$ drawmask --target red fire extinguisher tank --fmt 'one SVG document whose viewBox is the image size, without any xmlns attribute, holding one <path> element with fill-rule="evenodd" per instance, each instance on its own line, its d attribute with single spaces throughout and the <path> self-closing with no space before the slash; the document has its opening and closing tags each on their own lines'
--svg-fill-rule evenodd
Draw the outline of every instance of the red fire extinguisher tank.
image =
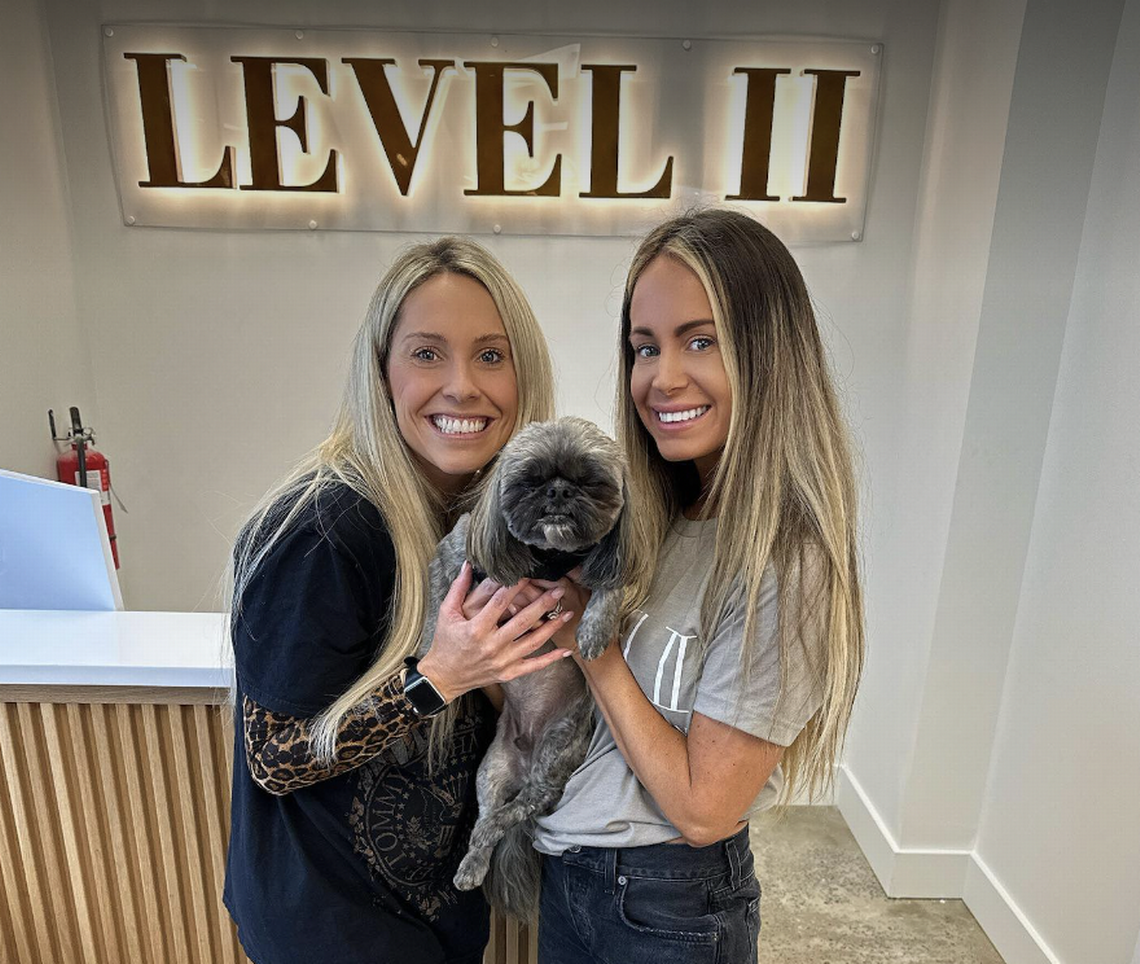
<svg viewBox="0 0 1140 964">
<path fill-rule="evenodd" d="M 57 460 L 57 478 L 61 482 L 83 486 L 82 475 L 86 474 L 86 487 L 99 492 L 115 566 L 119 569 L 119 560 L 111 501 L 111 481 L 108 458 L 93 446 L 94 437 L 93 430 L 81 426 L 77 409 L 72 408 L 73 431 L 66 437 L 61 439 L 55 436 L 55 426 L 52 418 L 53 438 L 70 443 Z M 85 471 L 81 471 L 81 450 Z"/>
</svg>

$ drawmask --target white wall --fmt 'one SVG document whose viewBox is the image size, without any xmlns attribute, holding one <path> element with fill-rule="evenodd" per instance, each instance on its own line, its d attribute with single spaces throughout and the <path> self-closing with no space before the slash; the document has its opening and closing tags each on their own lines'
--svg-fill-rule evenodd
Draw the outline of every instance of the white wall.
<svg viewBox="0 0 1140 964">
<path fill-rule="evenodd" d="M 85 422 L 97 424 L 98 417 L 86 335 L 76 318 L 70 200 L 67 190 L 54 85 L 53 65 L 41 3 L 36 0 L 15 0 L 5 7 L 4 25 L 0 33 L 0 61 L 6 94 L 0 102 L 0 218 L 0 447 L 0 467 L 54 478 L 55 449 L 50 439 L 46 410 L 54 408 L 60 432 L 69 427 L 68 406 L 78 405 Z"/>
<path fill-rule="evenodd" d="M 890 522 L 871 531 L 871 655 L 839 793 L 841 806 L 889 894 L 896 896 L 962 896 L 1009 964 L 1126 964 L 1134 955 L 1140 923 L 1140 789 L 1134 763 L 1140 756 L 1140 672 L 1133 570 L 1140 550 L 1136 486 L 1138 242 L 1140 105 L 1134 84 L 1140 60 L 1140 2 L 1111 0 L 1074 5 L 1058 0 L 992 5 L 951 0 L 943 5 L 913 268 L 914 298 L 896 471 L 887 475 Z"/>
<path fill-rule="evenodd" d="M 1140 208 L 1140 1 L 1128 0 L 1113 60 L 1070 309 L 1012 643 L 1009 667 L 976 850 L 990 871 L 999 878 L 1060 961 L 1124 964 L 1132 960 L 1140 921 L 1140 701 L 1140 602 L 1136 574 L 1140 570 L 1140 464 L 1137 453 L 1140 395 L 1137 364 L 1140 354 Z"/>
<path fill-rule="evenodd" d="M 1078 8 L 1060 0 L 1029 0 L 1022 28 L 964 429 L 919 721 L 900 825 L 900 843 L 913 848 L 969 849 L 975 836 L 1022 578 L 1088 195 L 1108 74 L 1120 18 L 1121 0 L 1090 0 Z"/>
<path fill-rule="evenodd" d="M 926 676 L 947 544 L 988 267 L 1024 2 L 993 3 L 988 0 L 953 0 L 942 5 L 916 218 L 913 261 L 900 265 L 900 281 L 909 296 L 901 339 L 898 382 L 894 389 L 897 408 L 896 435 L 885 463 L 867 466 L 871 482 L 867 513 L 868 656 L 846 758 L 890 835 L 901 837 L 903 804 L 926 688 Z"/>
<path fill-rule="evenodd" d="M 324 434 L 338 399 L 347 349 L 377 277 L 407 235 L 184 231 L 125 227 L 118 207 L 100 93 L 101 57 L 99 30 L 101 22 L 160 21 L 392 26 L 540 32 L 604 32 L 691 37 L 810 34 L 881 40 L 886 44 L 876 165 L 863 243 L 805 247 L 796 252 L 820 308 L 873 480 L 885 475 L 896 415 L 898 371 L 907 330 L 907 289 L 902 268 L 910 258 L 937 4 L 881 0 L 839 5 L 820 0 L 804 3 L 614 4 L 596 0 L 580 4 L 446 3 L 392 7 L 362 2 L 320 6 L 305 2 L 243 3 L 239 14 L 182 0 L 110 0 L 78 6 L 68 0 L 46 0 L 74 224 L 76 281 L 81 323 L 90 338 L 95 379 L 99 388 L 101 440 L 115 461 L 115 484 L 131 512 L 119 522 L 123 582 L 129 608 L 188 609 L 216 607 L 212 592 L 238 521 L 269 483 Z M 630 239 L 485 238 L 521 281 L 547 331 L 559 367 L 563 408 L 609 423 L 615 316 Z"/>
</svg>

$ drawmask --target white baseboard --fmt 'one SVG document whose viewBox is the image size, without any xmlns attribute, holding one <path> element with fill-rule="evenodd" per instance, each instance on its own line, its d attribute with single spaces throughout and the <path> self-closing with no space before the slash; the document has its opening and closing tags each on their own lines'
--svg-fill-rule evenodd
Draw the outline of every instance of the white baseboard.
<svg viewBox="0 0 1140 964">
<path fill-rule="evenodd" d="M 961 898 L 1007 964 L 1061 964 L 997 878 L 974 851 L 917 850 L 900 848 L 865 792 L 846 766 L 841 766 L 836 783 L 836 804 L 887 895 L 896 898 Z"/>
<path fill-rule="evenodd" d="M 911 850 L 900 848 L 891 833 L 857 781 L 845 765 L 840 767 L 836 796 L 839 809 L 888 896 L 899 898 L 962 898 L 970 856 L 970 851 L 924 850 Z"/>
<path fill-rule="evenodd" d="M 974 852 L 967 872 L 964 901 L 974 917 L 1007 964 L 1061 964 L 1060 959 L 1054 954 L 986 864 Z"/>
</svg>

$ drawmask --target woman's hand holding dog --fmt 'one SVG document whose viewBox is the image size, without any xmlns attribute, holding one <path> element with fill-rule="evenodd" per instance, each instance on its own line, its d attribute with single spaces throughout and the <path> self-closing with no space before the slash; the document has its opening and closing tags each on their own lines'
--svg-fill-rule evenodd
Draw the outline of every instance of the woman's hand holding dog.
<svg viewBox="0 0 1140 964">
<path fill-rule="evenodd" d="M 562 598 L 563 608 L 574 613 L 574 617 L 566 622 L 562 628 L 558 630 L 552 638 L 555 645 L 576 655 L 578 651 L 577 631 L 581 616 L 591 597 L 591 590 L 579 584 L 576 580 L 580 577 L 581 568 L 577 567 L 555 582 L 550 582 L 539 580 L 531 580 L 531 586 L 545 591 L 559 586 L 566 592 Z"/>
<path fill-rule="evenodd" d="M 465 607 L 472 580 L 471 568 L 466 562 L 441 605 L 432 644 L 419 663 L 419 669 L 449 702 L 472 689 L 512 679 L 543 668 L 571 653 L 561 647 L 537 656 L 530 655 L 549 640 L 575 616 L 575 611 L 567 609 L 554 619 L 544 620 L 544 615 L 553 609 L 566 592 L 562 586 L 546 591 L 500 624 L 525 582 L 496 589 L 477 612 L 469 602 Z"/>
</svg>

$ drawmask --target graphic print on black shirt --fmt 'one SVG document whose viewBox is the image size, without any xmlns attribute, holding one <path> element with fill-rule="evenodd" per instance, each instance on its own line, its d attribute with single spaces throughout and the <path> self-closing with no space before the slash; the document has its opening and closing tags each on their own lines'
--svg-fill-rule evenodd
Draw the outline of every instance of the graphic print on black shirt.
<svg viewBox="0 0 1140 964">
<path fill-rule="evenodd" d="M 457 906 L 459 895 L 451 881 L 463 855 L 477 815 L 473 789 L 475 771 L 493 733 L 485 714 L 467 712 L 457 718 L 446 760 L 438 761 L 434 773 L 428 778 L 428 724 L 415 728 L 402 740 L 359 768 L 349 818 L 354 837 L 354 849 L 365 859 L 371 875 L 410 905 L 424 920 L 436 921 L 444 908 Z"/>
</svg>

